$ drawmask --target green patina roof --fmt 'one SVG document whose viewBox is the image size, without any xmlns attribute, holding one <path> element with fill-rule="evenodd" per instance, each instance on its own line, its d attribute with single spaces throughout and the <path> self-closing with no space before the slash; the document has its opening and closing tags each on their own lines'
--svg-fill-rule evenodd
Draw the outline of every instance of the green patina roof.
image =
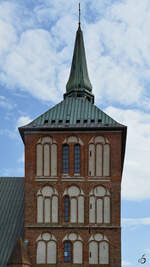
<svg viewBox="0 0 150 267">
<path fill-rule="evenodd" d="M 27 130 L 31 131 L 35 129 L 69 129 L 67 128 L 76 129 L 83 129 L 96 128 L 100 129 L 105 128 L 124 127 L 117 122 L 93 104 L 94 102 L 94 97 L 92 93 L 92 86 L 89 79 L 86 60 L 84 45 L 83 36 L 79 22 L 79 26 L 77 31 L 76 36 L 74 51 L 71 70 L 69 80 L 66 87 L 66 92 L 64 95 L 64 100 L 43 114 L 27 125 L 19 128 L 22 138 L 24 135 L 24 131 Z"/>
<path fill-rule="evenodd" d="M 5 178 L 0 177 L 0 266 L 3 267 L 7 266 L 7 264 L 8 260 L 17 241 L 20 235 L 23 237 L 24 221 L 24 178 L 5 177 Z"/>
<path fill-rule="evenodd" d="M 113 119 L 101 110 L 96 106 L 88 101 L 86 98 L 82 97 L 67 97 L 67 98 L 37 118 L 27 125 L 19 128 L 20 131 L 24 129 L 24 130 L 38 128 L 73 128 L 95 128 L 120 127 L 124 127 Z"/>
<path fill-rule="evenodd" d="M 39 130 L 45 131 L 60 130 L 116 130 L 121 130 L 123 135 L 122 146 L 122 161 L 123 163 L 124 156 L 126 137 L 126 126 L 122 125 L 113 119 L 93 104 L 94 102 L 94 96 L 92 93 L 92 87 L 91 83 L 89 79 L 86 60 L 83 36 L 79 22 L 79 26 L 76 35 L 75 45 L 70 75 L 68 82 L 66 86 L 66 92 L 64 95 L 64 100 L 43 114 L 27 125 L 19 128 L 19 130 L 23 140 L 24 140 L 24 133 L 27 132 L 31 133 L 31 132 Z"/>
<path fill-rule="evenodd" d="M 64 97 L 69 96 L 85 96 L 90 100 L 88 101 L 94 102 L 94 97 L 92 93 L 92 87 L 91 83 L 89 79 L 87 66 L 86 59 L 84 44 L 83 36 L 82 31 L 79 24 L 79 27 L 76 34 L 75 46 L 74 49 L 72 64 L 69 79 L 66 86 L 66 93 L 64 96 Z"/>
</svg>

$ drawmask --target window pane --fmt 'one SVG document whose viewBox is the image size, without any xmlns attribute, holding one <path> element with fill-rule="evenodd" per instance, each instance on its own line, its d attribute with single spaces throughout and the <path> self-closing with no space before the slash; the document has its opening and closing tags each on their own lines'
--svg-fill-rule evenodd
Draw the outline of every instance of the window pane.
<svg viewBox="0 0 150 267">
<path fill-rule="evenodd" d="M 63 156 L 62 154 L 63 158 L 63 170 L 62 170 L 65 175 L 65 173 L 68 174 L 69 172 L 69 145 L 65 144 L 64 146 L 63 144 Z"/>
<path fill-rule="evenodd" d="M 70 200 L 69 202 L 69 196 L 65 196 L 65 215 L 64 220 L 65 222 L 69 222 L 69 208 L 70 202 L 69 204 Z"/>
<path fill-rule="evenodd" d="M 46 243 L 42 241 L 39 241 L 37 247 L 37 258 L 36 262 L 39 264 L 45 264 L 46 262 Z"/>
<path fill-rule="evenodd" d="M 78 144 L 74 146 L 74 173 L 80 173 L 80 145 Z"/>
<path fill-rule="evenodd" d="M 69 242 L 65 242 L 64 245 L 64 261 L 67 262 L 71 262 L 72 258 L 72 246 L 71 242 L 67 241 Z"/>
</svg>

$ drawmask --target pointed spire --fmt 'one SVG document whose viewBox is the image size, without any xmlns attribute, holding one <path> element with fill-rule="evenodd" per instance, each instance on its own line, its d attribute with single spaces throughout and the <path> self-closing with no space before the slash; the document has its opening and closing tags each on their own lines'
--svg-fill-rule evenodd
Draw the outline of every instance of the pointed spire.
<svg viewBox="0 0 150 267">
<path fill-rule="evenodd" d="M 18 242 L 17 240 L 16 245 L 13 250 L 8 262 L 8 266 L 22 266 L 27 267 L 31 266 L 31 263 L 27 252 L 24 246 L 23 241 L 21 237 L 19 237 Z"/>
<path fill-rule="evenodd" d="M 81 14 L 80 3 L 79 4 L 79 28 L 80 26 L 80 20 Z"/>
<path fill-rule="evenodd" d="M 70 75 L 69 79 L 66 86 L 66 92 L 64 95 L 64 99 L 66 96 L 73 97 L 87 97 L 88 100 L 93 103 L 94 101 L 94 96 L 92 93 L 92 87 L 91 83 L 89 79 L 87 66 L 86 59 L 84 44 L 83 35 L 80 24 L 80 3 L 79 6 L 79 24 L 78 29 L 76 35 L 75 45 L 74 50 Z"/>
</svg>

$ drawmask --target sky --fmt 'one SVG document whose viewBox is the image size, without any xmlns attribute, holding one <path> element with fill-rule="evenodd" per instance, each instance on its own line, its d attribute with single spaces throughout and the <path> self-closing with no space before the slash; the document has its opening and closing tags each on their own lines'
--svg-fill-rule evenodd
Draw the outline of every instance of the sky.
<svg viewBox="0 0 150 267">
<path fill-rule="evenodd" d="M 122 183 L 122 266 L 136 267 L 141 265 L 138 261 L 142 254 L 146 254 L 147 261 L 145 265 L 150 265 L 150 244 L 149 240 L 150 232 L 150 166 L 149 162 L 150 156 L 150 38 L 149 30 L 150 26 L 150 0 L 81 0 L 81 21 L 84 38 L 90 80 L 92 84 L 97 106 L 119 122 L 128 126 L 128 131 L 126 153 Z M 74 43 L 78 22 L 78 0 L 59 0 L 55 1 L 49 0 L 4 0 L 0 0 L 0 120 L 1 124 L 0 131 L 0 148 L 1 152 L 0 171 L 0 176 L 24 176 L 24 146 L 17 128 L 26 124 L 62 100 L 69 74 L 73 51 Z"/>
</svg>

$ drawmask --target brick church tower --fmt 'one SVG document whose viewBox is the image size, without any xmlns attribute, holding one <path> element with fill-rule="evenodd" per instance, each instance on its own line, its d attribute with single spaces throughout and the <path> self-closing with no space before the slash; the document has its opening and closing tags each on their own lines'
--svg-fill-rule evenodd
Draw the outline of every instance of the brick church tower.
<svg viewBox="0 0 150 267">
<path fill-rule="evenodd" d="M 76 38 L 70 76 L 66 86 L 66 92 L 64 95 L 64 100 L 43 114 L 27 125 L 19 128 L 25 147 L 25 207 L 24 230 L 25 240 L 27 244 L 27 252 L 33 267 L 52 267 L 56 266 L 61 267 L 82 266 L 121 267 L 121 239 L 120 216 L 120 192 L 125 150 L 126 136 L 126 127 L 118 123 L 94 105 L 94 96 L 92 93 L 92 86 L 88 74 L 82 30 L 79 23 Z"/>
</svg>

